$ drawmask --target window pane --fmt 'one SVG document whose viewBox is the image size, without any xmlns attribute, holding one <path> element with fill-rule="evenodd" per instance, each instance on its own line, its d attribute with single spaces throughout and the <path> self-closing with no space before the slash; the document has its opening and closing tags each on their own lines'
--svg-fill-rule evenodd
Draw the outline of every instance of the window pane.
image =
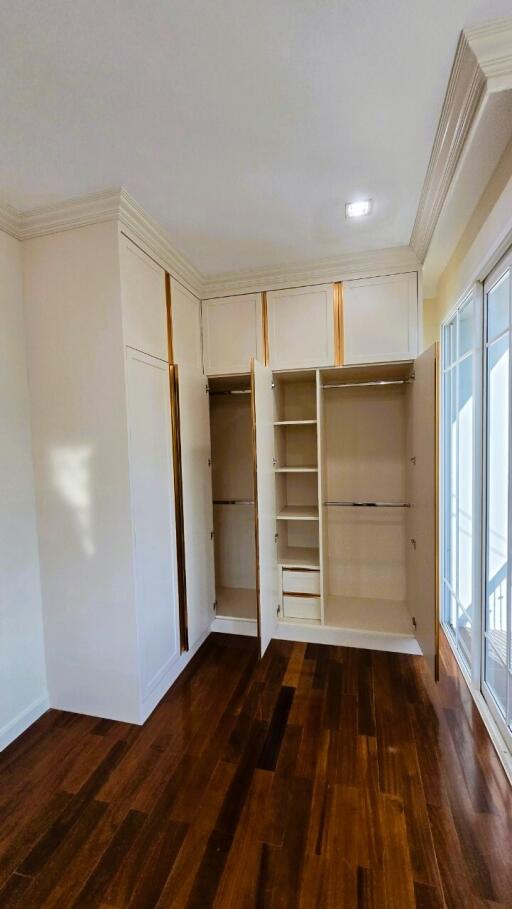
<svg viewBox="0 0 512 909">
<path fill-rule="evenodd" d="M 445 325 L 443 338 L 444 358 L 444 367 L 446 368 L 456 360 L 456 319 L 454 318 L 449 324 Z"/>
<path fill-rule="evenodd" d="M 456 393 L 455 370 L 450 370 L 444 377 L 444 576 L 449 582 L 452 589 L 456 590 L 456 447 Z"/>
<path fill-rule="evenodd" d="M 508 560 L 508 476 L 509 464 L 508 423 L 509 401 L 509 333 L 489 347 L 487 359 L 487 422 L 487 554 L 486 631 L 498 654 L 502 654 L 505 661 L 507 629 Z M 497 689 L 501 683 L 495 657 L 491 655 L 486 659 L 486 680 L 498 696 L 501 689 Z"/>
<path fill-rule="evenodd" d="M 509 325 L 509 272 L 507 271 L 494 286 L 487 296 L 487 338 L 489 342 L 504 331 Z"/>
<path fill-rule="evenodd" d="M 458 526 L 458 588 L 457 595 L 459 603 L 459 638 L 463 640 L 468 656 L 471 652 L 472 604 L 472 583 L 473 579 L 472 562 L 473 507 L 473 357 L 469 356 L 458 365 L 458 489 L 457 504 Z"/>
<path fill-rule="evenodd" d="M 443 585 L 444 593 L 444 620 L 446 624 L 455 636 L 456 622 L 456 601 L 446 583 Z"/>
<path fill-rule="evenodd" d="M 489 687 L 492 691 L 501 710 L 505 715 L 506 707 L 507 673 L 505 665 L 500 656 L 487 639 L 486 644 L 486 681 Z"/>
<path fill-rule="evenodd" d="M 470 351 L 473 347 L 473 301 L 472 299 L 461 308 L 459 315 L 459 333 L 458 356 L 460 358 Z"/>
</svg>

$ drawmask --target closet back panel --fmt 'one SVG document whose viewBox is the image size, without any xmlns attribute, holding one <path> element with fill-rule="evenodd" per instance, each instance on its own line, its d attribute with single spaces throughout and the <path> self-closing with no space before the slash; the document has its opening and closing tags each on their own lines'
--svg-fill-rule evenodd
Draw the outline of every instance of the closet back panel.
<svg viewBox="0 0 512 909">
<path fill-rule="evenodd" d="M 245 505 L 218 506 L 214 507 L 214 534 L 215 568 L 216 586 L 252 589 L 256 588 L 255 545 L 254 528 L 254 507 Z"/>
<path fill-rule="evenodd" d="M 278 466 L 315 466 L 317 462 L 317 451 L 316 424 L 301 426 L 279 427 L 276 431 L 276 455 Z"/>
<path fill-rule="evenodd" d="M 347 597 L 394 600 L 406 600 L 406 509 L 386 508 L 345 508 L 333 507 L 325 509 L 327 524 L 327 595 Z"/>
<path fill-rule="evenodd" d="M 314 373 L 311 378 L 303 379 L 295 375 L 292 379 L 276 376 L 276 420 L 305 420 L 316 419 L 316 384 Z"/>
<path fill-rule="evenodd" d="M 210 410 L 213 500 L 237 499 L 254 499 L 254 491 L 251 408 L 249 395 L 213 396 L 210 400 Z"/>
<path fill-rule="evenodd" d="M 337 389 L 324 391 L 324 439 L 325 493 L 327 501 L 404 501 L 406 485 L 405 455 L 406 445 L 406 417 L 404 388 L 400 386 L 353 389 Z"/>
</svg>

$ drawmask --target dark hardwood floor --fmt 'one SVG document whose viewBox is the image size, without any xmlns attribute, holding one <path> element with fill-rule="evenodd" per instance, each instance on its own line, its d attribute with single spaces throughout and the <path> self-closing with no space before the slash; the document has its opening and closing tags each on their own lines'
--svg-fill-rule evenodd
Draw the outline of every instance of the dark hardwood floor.
<svg viewBox="0 0 512 909">
<path fill-rule="evenodd" d="M 435 689 L 420 658 L 350 649 L 274 642 L 262 663 L 256 663 L 254 641 L 213 635 L 143 728 L 51 710 L 0 756 L 0 907 L 99 907 L 265 909 L 332 907 L 366 909 L 497 909 L 512 906 L 512 792 L 446 642 L 442 644 L 442 681 Z"/>
</svg>

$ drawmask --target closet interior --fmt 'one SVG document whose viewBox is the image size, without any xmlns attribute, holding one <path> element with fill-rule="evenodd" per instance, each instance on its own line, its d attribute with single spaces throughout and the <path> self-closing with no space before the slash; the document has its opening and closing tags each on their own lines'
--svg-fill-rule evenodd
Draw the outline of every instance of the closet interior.
<svg viewBox="0 0 512 909">
<path fill-rule="evenodd" d="M 257 620 L 254 482 L 254 472 L 250 375 L 238 375 L 231 377 L 209 378 L 209 391 L 212 475 L 215 581 L 216 585 L 216 616 L 238 620 Z"/>
<path fill-rule="evenodd" d="M 276 512 L 278 584 L 280 600 L 279 619 L 284 625 L 310 626 L 347 633 L 347 642 L 400 649 L 416 648 L 417 615 L 433 617 L 434 590 L 426 572 L 432 567 L 435 533 L 435 474 L 434 470 L 436 357 L 433 349 L 415 361 L 364 366 L 339 367 L 274 374 Z M 416 363 L 421 363 L 421 382 L 415 382 Z"/>
<path fill-rule="evenodd" d="M 408 515 L 410 504 L 407 463 L 408 386 L 412 380 L 412 364 L 401 364 L 324 370 L 319 375 L 323 405 L 321 441 L 323 485 L 322 522 L 324 541 L 324 617 L 326 625 L 397 635 L 413 636 L 412 617 L 408 607 L 407 575 Z"/>
</svg>

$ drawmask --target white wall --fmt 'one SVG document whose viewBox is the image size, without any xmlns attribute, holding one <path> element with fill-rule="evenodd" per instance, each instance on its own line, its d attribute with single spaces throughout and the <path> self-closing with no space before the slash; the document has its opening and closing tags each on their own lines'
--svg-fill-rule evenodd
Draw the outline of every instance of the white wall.
<svg viewBox="0 0 512 909">
<path fill-rule="evenodd" d="M 128 445 L 117 223 L 109 222 L 24 241 L 23 245 L 27 342 L 36 487 L 49 694 L 52 707 L 133 722 L 139 722 L 139 692 L 128 459 Z"/>
<path fill-rule="evenodd" d="M 0 544 L 0 750 L 32 723 L 48 706 L 45 665 L 38 550 L 36 524 L 23 313 L 22 258 L 20 242 L 0 231 Z"/>
</svg>

